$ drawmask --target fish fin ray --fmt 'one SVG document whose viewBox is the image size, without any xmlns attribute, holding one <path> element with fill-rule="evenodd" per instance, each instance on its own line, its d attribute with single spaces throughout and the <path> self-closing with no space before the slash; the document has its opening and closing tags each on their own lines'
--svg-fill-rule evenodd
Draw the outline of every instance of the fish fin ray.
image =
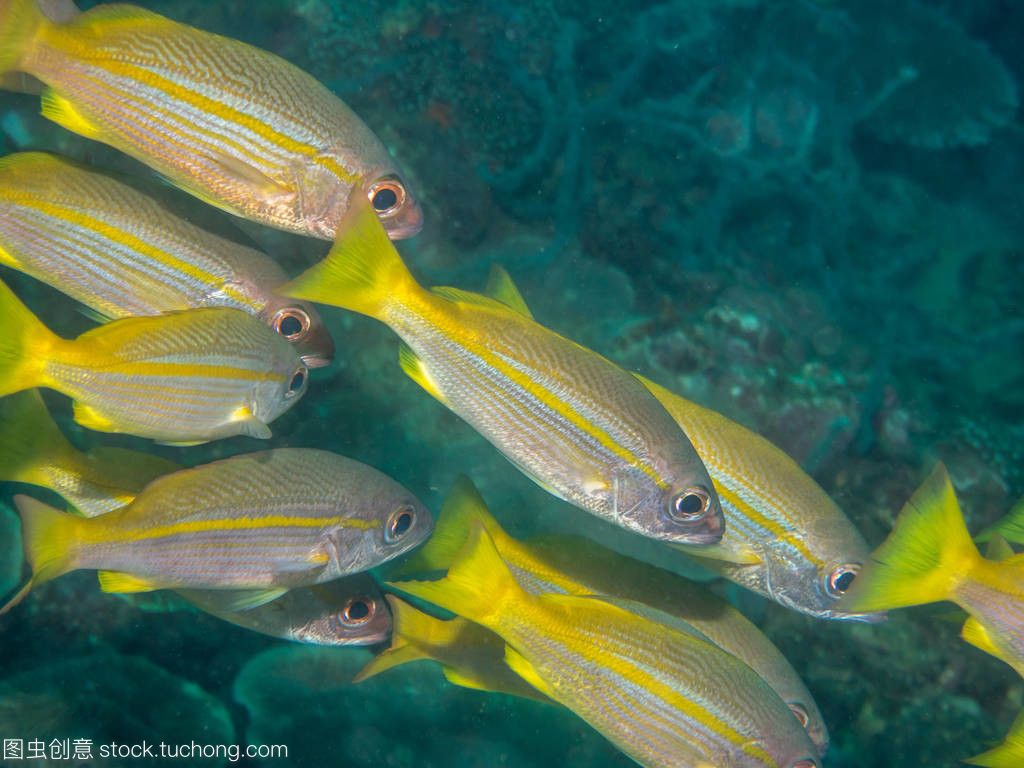
<svg viewBox="0 0 1024 768">
<path fill-rule="evenodd" d="M 73 417 L 75 422 L 82 426 L 96 431 L 103 432 L 112 433 L 121 431 L 112 420 L 102 414 L 92 406 L 82 403 L 76 400 L 73 405 Z"/>
<path fill-rule="evenodd" d="M 521 654 L 510 646 L 506 644 L 505 651 L 505 661 L 509 668 L 533 687 L 546 696 L 555 699 L 555 694 L 552 688 L 540 675 L 532 664 Z"/>
<path fill-rule="evenodd" d="M 514 281 L 504 267 L 494 264 L 491 268 L 485 291 L 486 295 L 491 297 L 504 304 L 526 318 L 533 319 L 533 315 Z"/>
<path fill-rule="evenodd" d="M 961 630 L 961 636 L 966 642 L 991 655 L 998 658 L 1002 658 L 1002 653 L 995 644 L 986 628 L 975 617 L 971 616 L 965 622 Z"/>
<path fill-rule="evenodd" d="M 353 683 L 360 683 L 392 668 L 416 661 L 432 659 L 428 654 L 414 645 L 405 643 L 401 641 L 393 641 L 392 646 L 378 654 L 365 665 L 353 678 Z"/>
<path fill-rule="evenodd" d="M 28 496 L 19 495 L 14 497 L 14 502 L 22 522 L 22 535 L 25 558 L 32 571 L 30 584 L 34 586 L 51 580 L 73 569 L 75 552 L 82 520 Z"/>
<path fill-rule="evenodd" d="M 99 570 L 97 576 L 101 590 L 110 593 L 133 593 L 154 591 L 165 588 L 165 586 L 151 579 L 127 573 L 115 571 Z"/>
<path fill-rule="evenodd" d="M 400 341 L 399 350 L 399 364 L 404 373 L 428 393 L 442 404 L 446 403 L 446 399 L 440 391 L 427 370 L 424 363 L 406 343 Z"/>
<path fill-rule="evenodd" d="M 90 121 L 88 117 L 79 112 L 72 102 L 63 96 L 52 87 L 47 86 L 43 90 L 41 97 L 41 114 L 48 119 L 71 132 L 94 140 L 105 141 L 103 129 Z"/>
<path fill-rule="evenodd" d="M 0 336 L 0 396 L 10 395 L 25 389 L 49 384 L 45 372 L 45 366 L 54 349 L 61 341 L 46 328 L 41 322 L 17 297 L 6 284 L 0 282 L 0 315 L 4 322 L 4 332 Z"/>
</svg>

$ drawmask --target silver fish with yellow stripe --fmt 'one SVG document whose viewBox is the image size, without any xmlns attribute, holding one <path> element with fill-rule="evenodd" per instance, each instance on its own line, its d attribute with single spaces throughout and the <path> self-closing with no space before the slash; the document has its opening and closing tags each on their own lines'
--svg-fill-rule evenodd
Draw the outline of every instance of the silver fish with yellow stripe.
<svg viewBox="0 0 1024 768">
<path fill-rule="evenodd" d="M 390 576 L 448 570 L 459 555 L 474 524 L 481 524 L 521 588 L 533 595 L 550 594 L 596 595 L 633 602 L 632 611 L 641 604 L 665 615 L 648 617 L 695 633 L 743 661 L 773 688 L 808 732 L 820 755 L 825 755 L 829 741 L 828 729 L 812 695 L 785 657 L 761 631 L 730 604 L 698 584 L 669 571 L 629 558 L 579 536 L 549 535 L 520 541 L 509 535 L 491 513 L 473 483 L 464 475 L 456 482 L 441 509 L 432 535 L 425 545 L 396 565 Z M 426 621 L 412 618 L 405 622 L 405 639 L 412 643 L 415 631 L 426 633 L 429 650 L 452 655 L 446 646 L 455 643 L 462 649 L 478 636 L 455 631 L 456 627 L 443 630 Z M 399 663 L 390 655 L 378 657 L 377 666 L 389 667 Z M 406 661 L 424 657 L 399 647 L 397 654 Z M 397 629 L 392 646 L 404 643 Z M 458 682 L 448 670 L 445 677 L 454 682 Z M 460 676 L 479 680 L 481 674 Z"/>
<path fill-rule="evenodd" d="M 691 439 L 712 478 L 728 523 L 724 537 L 716 546 L 685 550 L 701 559 L 701 565 L 782 605 L 820 618 L 871 621 L 879 621 L 883 615 L 841 610 L 837 603 L 853 583 L 870 552 L 861 535 L 827 493 L 783 451 L 764 438 L 716 412 L 678 396 L 651 381 L 639 377 Z"/>
<path fill-rule="evenodd" d="M 150 166 L 182 189 L 233 214 L 304 235 L 333 239 L 340 219 L 354 198 L 370 199 L 392 238 L 415 235 L 422 225 L 422 212 L 385 147 L 351 110 L 313 77 L 273 54 L 235 40 L 208 33 L 131 5 L 101 5 L 78 15 L 62 11 L 58 24 L 43 14 L 33 0 L 0 0 L 0 77 L 13 71 L 28 74 L 45 84 L 42 96 L 42 114 L 71 131 L 114 147 Z"/>
<path fill-rule="evenodd" d="M 106 175 L 53 155 L 35 151 L 0 157 L 0 262 L 53 286 L 108 319 L 159 314 L 199 307 L 233 307 L 258 317 L 297 347 L 308 367 L 326 365 L 333 357 L 333 343 L 312 305 L 277 296 L 274 289 L 288 279 L 282 270 L 266 255 L 196 227 L 173 214 L 155 200 Z"/>
<path fill-rule="evenodd" d="M 402 582 L 390 585 L 491 629 L 506 641 L 505 659 L 510 668 L 545 695 L 573 711 L 637 763 L 650 768 L 697 766 L 704 768 L 817 768 L 816 751 L 803 728 L 775 692 L 747 665 L 707 641 L 636 614 L 598 598 L 549 594 L 533 596 L 521 589 L 481 525 L 475 525 L 461 555 L 443 580 L 431 582 Z"/>
<path fill-rule="evenodd" d="M 76 569 L 98 569 L 102 589 L 112 592 L 140 592 L 166 588 L 236 590 L 235 599 L 222 609 L 239 610 L 269 602 L 291 588 L 318 584 L 372 568 L 409 550 L 428 536 L 432 526 L 430 514 L 413 495 L 387 476 L 364 464 L 325 451 L 295 448 L 244 454 L 168 475 L 151 482 L 135 500 L 122 509 L 89 519 L 61 512 L 26 496 L 15 497 L 22 520 L 25 555 L 33 573 L 31 579 L 3 610 L 15 605 L 32 587 Z"/>
<path fill-rule="evenodd" d="M 400 349 L 400 366 L 416 382 L 485 437 L 525 474 L 551 493 L 591 513 L 627 529 L 655 539 L 709 545 L 721 539 L 725 524 L 710 477 L 686 436 L 647 389 L 629 373 L 603 357 L 534 322 L 514 286 L 503 272 L 496 273 L 492 292 L 503 300 L 452 288 L 423 289 L 411 275 L 366 202 L 351 207 L 338 239 L 323 261 L 280 289 L 284 295 L 339 306 L 371 316 L 389 325 L 405 342 Z"/>
<path fill-rule="evenodd" d="M 125 433 L 169 443 L 197 443 L 235 435 L 269 438 L 271 433 L 267 425 L 299 401 L 307 388 L 308 371 L 291 345 L 255 317 L 231 308 L 206 308 L 158 316 L 126 318 L 98 327 L 69 342 L 48 330 L 4 284 L 0 282 L 0 397 L 34 387 L 52 388 L 75 399 L 75 421 L 97 431 Z"/>
</svg>

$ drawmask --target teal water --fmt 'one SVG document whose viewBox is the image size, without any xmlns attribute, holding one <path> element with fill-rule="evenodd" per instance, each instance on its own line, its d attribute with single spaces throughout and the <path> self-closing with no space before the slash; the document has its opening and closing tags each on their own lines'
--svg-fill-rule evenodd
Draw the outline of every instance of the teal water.
<svg viewBox="0 0 1024 768">
<path fill-rule="evenodd" d="M 327 83 L 362 117 L 401 162 L 426 211 L 425 229 L 399 249 L 423 282 L 479 289 L 494 262 L 509 269 L 540 322 L 769 437 L 819 482 L 874 547 L 936 459 L 947 463 L 972 532 L 997 520 L 1024 494 L 1024 204 L 1020 195 L 1024 150 L 1018 103 L 1024 10 L 996 0 L 830 2 L 807 0 L 680 0 L 666 3 L 520 2 L 275 0 L 268 2 L 176 0 L 143 4 L 175 19 L 274 51 Z M 169 759 L 99 758 L 101 744 L 285 745 L 288 757 L 177 758 L 173 765 L 625 767 L 632 763 L 566 709 L 453 687 L 432 664 L 410 665 L 354 687 L 349 682 L 371 651 L 298 646 L 239 629 L 197 611 L 147 611 L 98 590 L 92 572 L 77 572 L 45 586 L 0 621 L 0 739 L 90 739 L 96 765 L 168 764 Z M 945 604 L 900 611 L 878 626 L 814 620 L 723 582 L 714 582 L 786 655 L 817 699 L 833 738 L 824 766 L 949 767 L 999 742 L 1024 702 L 1024 687 L 1012 669 L 959 639 L 960 618 Z M 188 449 L 89 432 L 73 423 L 67 398 L 47 392 L 50 410 L 78 448 L 118 444 L 191 464 L 273 446 L 319 447 L 363 461 L 399 480 L 435 511 L 457 475 L 468 473 L 512 534 L 555 531 L 583 534 L 665 564 L 666 555 L 545 494 L 399 371 L 394 335 L 379 323 L 338 309 L 322 308 L 338 351 L 333 366 L 313 371 L 305 399 L 273 424 L 273 442 L 237 438 Z M 0 150 L 51 150 L 106 168 L 151 178 L 151 172 L 106 147 L 71 135 L 38 115 L 38 97 L 1 93 Z M 293 275 L 322 256 L 328 245 L 229 219 L 168 188 L 161 192 L 199 224 L 258 245 Z M 9 269 L 0 275 L 53 328 L 69 336 L 91 326 L 71 300 Z M 21 578 L 18 526 L 8 501 L 26 486 L 0 485 L 0 588 L 14 588 Z"/>
</svg>

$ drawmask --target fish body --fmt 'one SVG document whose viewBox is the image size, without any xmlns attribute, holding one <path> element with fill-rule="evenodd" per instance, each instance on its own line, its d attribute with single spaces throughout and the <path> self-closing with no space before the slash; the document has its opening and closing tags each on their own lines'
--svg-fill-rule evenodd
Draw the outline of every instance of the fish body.
<svg viewBox="0 0 1024 768">
<path fill-rule="evenodd" d="M 549 492 L 605 520 L 654 539 L 712 544 L 721 538 L 724 521 L 707 473 L 686 437 L 653 396 L 630 374 L 599 355 L 541 326 L 521 310 L 494 298 L 448 288 L 426 291 L 414 280 L 366 203 L 352 207 L 340 236 L 326 259 L 280 290 L 286 295 L 336 305 L 380 319 L 403 339 L 399 362 L 409 376 L 486 438 L 516 466 Z"/>
<path fill-rule="evenodd" d="M 28 390 L 0 399 L 0 481 L 20 482 L 50 489 L 62 496 L 77 511 L 89 518 L 120 508 L 127 504 L 153 479 L 182 468 L 177 464 L 154 455 L 113 447 L 100 446 L 83 453 L 70 444 L 53 421 L 37 390 Z"/>
<path fill-rule="evenodd" d="M 171 443 L 196 443 L 242 434 L 265 439 L 271 435 L 267 425 L 299 401 L 307 388 L 308 371 L 291 345 L 250 314 L 227 308 L 206 308 L 160 316 L 124 318 L 96 328 L 69 342 L 54 335 L 27 309 L 7 287 L 0 282 L 0 316 L 4 332 L 0 340 L 0 396 L 35 387 L 49 387 L 75 399 L 75 421 L 97 431 L 125 433 Z"/>
<path fill-rule="evenodd" d="M 313 585 L 372 568 L 407 551 L 428 536 L 432 523 L 429 513 L 415 497 L 390 478 L 368 466 L 325 451 L 287 448 L 236 456 L 157 478 L 126 507 L 89 520 L 62 513 L 24 496 L 15 499 L 22 518 L 25 553 L 34 576 L 8 607 L 25 595 L 32 586 L 76 569 L 99 569 L 101 586 L 110 592 L 138 592 L 164 588 L 249 590 L 253 595 L 239 595 L 229 604 L 232 611 L 257 606 L 290 588 Z"/>
<path fill-rule="evenodd" d="M 231 604 L 233 593 L 227 590 L 181 590 L 177 593 L 202 610 L 235 625 L 273 637 L 306 644 L 333 646 L 354 646 L 371 645 L 385 641 L 391 633 L 391 617 L 383 595 L 373 578 L 368 574 L 360 573 L 314 586 L 291 589 L 272 601 L 244 610 L 233 610 Z"/>
<path fill-rule="evenodd" d="M 471 689 L 502 693 L 542 701 L 550 701 L 504 663 L 505 643 L 500 637 L 484 627 L 458 616 L 448 620 L 441 620 L 419 610 L 394 595 L 387 595 L 386 599 L 391 609 L 394 623 L 390 647 L 375 656 L 355 677 L 354 682 L 359 682 L 393 667 L 418 660 L 431 660 L 440 664 L 445 678 L 451 683 Z"/>
<path fill-rule="evenodd" d="M 34 0 L 0 1 L 0 72 L 24 72 L 43 82 L 42 114 L 74 133 L 108 144 L 145 163 L 184 190 L 235 215 L 303 235 L 333 239 L 342 215 L 354 197 L 371 198 L 390 234 L 397 239 L 415 234 L 422 226 L 422 213 L 384 146 L 356 115 L 316 79 L 275 55 L 246 44 L 184 25 L 138 7 L 117 4 L 103 5 L 56 23 L 39 11 Z"/>
<path fill-rule="evenodd" d="M 836 604 L 868 558 L 869 548 L 858 531 L 826 492 L 783 451 L 764 438 L 716 412 L 693 403 L 646 379 L 642 379 L 693 443 L 712 479 L 728 523 L 723 539 L 713 547 L 686 551 L 701 558 L 701 565 L 786 607 L 821 618 L 876 621 L 882 616 L 839 611 Z"/>
<path fill-rule="evenodd" d="M 732 655 L 699 638 L 637 615 L 597 598 L 562 595 L 532 596 L 520 589 L 483 528 L 477 524 L 472 531 L 461 556 L 443 580 L 431 582 L 400 582 L 391 586 L 463 616 L 496 632 L 506 642 L 506 663 L 545 695 L 576 713 L 633 760 L 649 768 L 765 766 L 780 768 L 813 768 L 818 765 L 813 744 L 785 704 L 759 676 Z"/>
<path fill-rule="evenodd" d="M 1024 555 L 1013 555 L 997 562 L 982 557 L 969 535 L 951 482 L 944 466 L 940 463 L 904 506 L 890 535 L 872 555 L 870 564 L 841 602 L 854 610 L 884 610 L 947 600 L 955 602 L 971 615 L 963 627 L 963 639 L 1010 664 L 1019 674 L 1024 675 Z"/>
<path fill-rule="evenodd" d="M 491 514 L 471 481 L 461 476 L 444 502 L 430 540 L 400 564 L 398 574 L 447 570 L 457 558 L 474 524 L 483 526 L 520 587 L 532 595 L 550 594 L 593 595 L 645 605 L 688 625 L 689 629 L 741 660 L 766 681 L 805 726 L 820 755 L 824 755 L 830 739 L 822 714 L 800 677 L 772 642 L 734 607 L 701 586 L 678 575 L 619 554 L 581 537 L 550 535 L 519 542 L 509 535 Z M 457 667 L 452 655 L 433 649 L 434 657 L 450 668 Z M 467 638 L 460 637 L 460 647 L 467 645 Z"/>
<path fill-rule="evenodd" d="M 230 307 L 255 315 L 295 345 L 310 367 L 326 365 L 333 357 L 333 344 L 313 306 L 276 295 L 275 289 L 288 278 L 268 256 L 203 230 L 178 217 L 151 198 L 106 175 L 47 153 L 27 152 L 0 158 L 0 262 L 49 284 L 107 318 L 154 315 L 200 307 Z"/>
</svg>

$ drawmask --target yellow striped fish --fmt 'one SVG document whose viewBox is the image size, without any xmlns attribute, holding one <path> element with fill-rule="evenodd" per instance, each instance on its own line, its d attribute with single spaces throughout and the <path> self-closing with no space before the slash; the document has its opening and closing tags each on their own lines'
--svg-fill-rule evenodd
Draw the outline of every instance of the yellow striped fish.
<svg viewBox="0 0 1024 768">
<path fill-rule="evenodd" d="M 384 146 L 355 114 L 317 80 L 277 56 L 235 40 L 198 30 L 131 5 L 102 5 L 79 15 L 63 14 L 59 24 L 45 17 L 33 0 L 0 0 L 0 73 L 23 72 L 43 82 L 42 114 L 70 131 L 114 147 L 150 166 L 182 189 L 233 214 L 304 235 L 333 239 L 340 219 L 354 197 L 370 200 L 392 238 L 414 235 L 422 225 L 422 212 Z"/>
<path fill-rule="evenodd" d="M 486 628 L 458 616 L 448 620 L 442 620 L 426 614 L 393 595 L 385 595 L 393 617 L 393 628 L 390 647 L 373 658 L 352 680 L 357 683 L 391 668 L 414 661 L 430 659 L 441 664 L 444 677 L 454 684 L 471 689 L 502 693 L 542 701 L 550 700 L 516 674 L 504 663 L 505 643 L 501 638 Z"/>
<path fill-rule="evenodd" d="M 86 427 L 105 432 L 126 433 L 170 443 L 195 443 L 242 434 L 264 439 L 270 437 L 269 423 L 295 404 L 306 391 L 308 372 L 289 343 L 253 317 L 236 309 L 209 308 L 151 317 L 126 318 L 98 327 L 69 342 L 54 335 L 22 304 L 6 285 L 0 282 L 0 397 L 33 387 L 49 387 L 75 399 L 75 421 Z"/>
<path fill-rule="evenodd" d="M 524 311 L 519 291 L 507 280 L 492 289 L 505 301 L 451 288 L 423 289 L 413 278 L 366 203 L 352 206 L 338 240 L 323 261 L 280 289 L 284 295 L 339 306 L 382 320 L 401 337 L 400 364 L 408 375 L 499 449 L 516 466 L 549 492 L 599 517 L 651 538 L 708 545 L 721 539 L 724 522 L 709 476 L 689 441 L 654 397 L 630 374 L 599 355 L 541 326 Z"/>
<path fill-rule="evenodd" d="M 202 230 L 178 217 L 151 198 L 107 176 L 47 153 L 29 152 L 0 157 L 0 262 L 53 286 L 108 319 L 163 313 L 207 306 L 233 307 L 258 317 L 295 345 L 309 367 L 325 366 L 333 357 L 333 342 L 313 306 L 276 295 L 275 289 L 288 279 L 280 268 L 264 254 Z"/>
<path fill-rule="evenodd" d="M 361 646 L 378 644 L 388 639 L 392 629 L 391 616 L 384 596 L 371 575 L 359 573 L 314 586 L 292 589 L 270 602 L 244 610 L 235 610 L 236 594 L 230 590 L 179 590 L 178 594 L 202 610 L 235 625 L 269 636 L 305 644 L 335 646 Z"/>
<path fill-rule="evenodd" d="M 706 641 L 635 614 L 597 598 L 548 594 L 534 597 L 521 589 L 483 528 L 477 524 L 471 532 L 462 554 L 442 581 L 404 582 L 390 585 L 491 629 L 506 642 L 506 664 L 542 693 L 576 713 L 633 760 L 650 768 L 676 768 L 680 766 L 731 767 L 815 768 L 819 763 L 807 734 L 775 692 L 743 662 Z"/>
<path fill-rule="evenodd" d="M 50 489 L 62 496 L 77 511 L 87 517 L 93 517 L 127 505 L 151 480 L 182 468 L 175 463 L 156 456 L 120 448 L 99 446 L 84 454 L 69 443 L 50 416 L 37 390 L 29 390 L 0 399 L 0 481 L 20 482 Z"/>
<path fill-rule="evenodd" d="M 871 556 L 871 561 L 840 603 L 842 607 L 857 610 L 885 610 L 948 600 L 956 603 L 970 615 L 962 630 L 963 638 L 980 649 L 1004 661 L 1024 677 L 1024 554 L 1008 556 L 998 562 L 982 557 L 969 534 L 951 482 L 944 465 L 940 463 L 902 509 L 891 534 Z"/>
<path fill-rule="evenodd" d="M 445 500 L 430 539 L 391 574 L 408 574 L 447 570 L 456 559 L 475 523 L 483 526 L 521 588 L 534 595 L 551 593 L 606 596 L 643 604 L 685 623 L 689 629 L 745 662 L 787 703 L 823 756 L 829 744 L 828 731 L 821 712 L 800 677 L 771 641 L 753 624 L 727 602 L 697 584 L 675 574 L 619 554 L 578 536 L 544 536 L 521 542 L 511 537 L 489 511 L 470 479 L 461 476 Z M 465 647 L 471 638 L 449 632 L 437 636 Z M 409 621 L 405 634 L 432 627 L 423 621 Z M 430 642 L 428 647 L 435 653 L 445 653 L 442 642 Z M 378 664 L 392 666 L 399 662 L 381 660 Z M 451 652 L 446 666 L 455 667 Z M 393 643 L 400 639 L 397 631 Z M 409 657 L 410 651 L 399 651 Z"/>
<path fill-rule="evenodd" d="M 701 558 L 701 564 L 735 582 L 785 606 L 820 618 L 877 621 L 883 616 L 838 610 L 837 603 L 856 577 L 868 555 L 868 548 L 859 532 L 827 494 L 795 461 L 766 439 L 717 413 L 687 400 L 642 377 L 640 378 L 688 435 L 711 476 L 728 523 L 725 534 L 717 546 L 686 551 Z"/>
<path fill-rule="evenodd" d="M 409 550 L 427 537 L 433 524 L 429 513 L 414 496 L 390 478 L 368 466 L 325 451 L 309 449 L 279 449 L 233 457 L 168 475 L 151 482 L 135 500 L 122 509 L 92 518 L 77 518 L 22 495 L 14 499 L 22 520 L 25 555 L 33 574 L 29 581 L 0 613 L 18 603 L 33 587 L 76 569 L 98 569 L 101 587 L 108 592 L 138 592 L 164 588 L 241 590 L 223 610 L 239 610 L 268 602 L 291 588 L 318 584 L 372 568 Z"/>
</svg>

